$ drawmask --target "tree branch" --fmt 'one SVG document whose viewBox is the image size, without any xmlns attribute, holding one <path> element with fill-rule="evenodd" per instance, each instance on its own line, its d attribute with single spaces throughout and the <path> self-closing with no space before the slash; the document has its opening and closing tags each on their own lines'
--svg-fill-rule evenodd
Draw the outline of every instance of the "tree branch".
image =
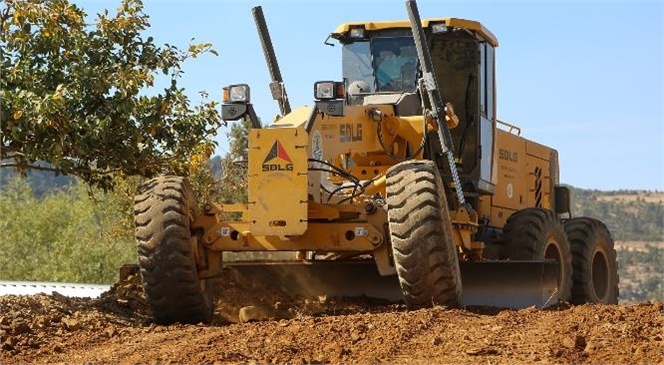
<svg viewBox="0 0 664 365">
<path fill-rule="evenodd" d="M 70 169 L 65 170 L 47 166 L 33 165 L 25 165 L 18 163 L 13 162 L 9 163 L 0 163 L 0 168 L 21 168 L 27 170 L 35 170 L 40 171 L 55 172 L 60 173 L 64 175 L 67 174 L 76 175 L 86 173 L 96 177 L 101 176 L 117 173 L 123 171 L 120 168 L 112 170 L 100 171 L 95 171 L 91 169 L 87 168 L 77 167 Z"/>
<path fill-rule="evenodd" d="M 7 4 L 7 8 L 5 8 L 3 12 L 0 13 L 0 25 L 3 25 L 4 27 L 4 23 L 8 21 L 10 12 L 10 9 L 11 1 L 8 0 Z"/>
<path fill-rule="evenodd" d="M 17 155 L 21 155 L 21 153 L 16 151 L 16 149 L 7 145 L 1 144 L 0 145 L 0 160 L 9 159 L 13 158 Z"/>
<path fill-rule="evenodd" d="M 20 168 L 36 170 L 43 171 L 47 171 L 54 172 L 59 171 L 54 168 L 46 166 L 32 165 L 24 165 L 16 163 L 0 163 L 0 168 L 11 168 L 11 167 L 19 169 Z"/>
</svg>

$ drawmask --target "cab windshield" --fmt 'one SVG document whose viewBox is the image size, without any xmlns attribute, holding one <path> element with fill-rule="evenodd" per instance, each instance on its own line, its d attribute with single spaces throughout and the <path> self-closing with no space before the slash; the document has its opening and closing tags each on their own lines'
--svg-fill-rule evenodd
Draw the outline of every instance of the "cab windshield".
<svg viewBox="0 0 664 365">
<path fill-rule="evenodd" d="M 342 51 L 343 75 L 349 84 L 358 81 L 363 81 L 369 88 L 368 92 L 412 92 L 416 91 L 418 63 L 417 53 L 412 37 L 376 37 L 369 40 L 363 40 L 345 44 Z"/>
</svg>

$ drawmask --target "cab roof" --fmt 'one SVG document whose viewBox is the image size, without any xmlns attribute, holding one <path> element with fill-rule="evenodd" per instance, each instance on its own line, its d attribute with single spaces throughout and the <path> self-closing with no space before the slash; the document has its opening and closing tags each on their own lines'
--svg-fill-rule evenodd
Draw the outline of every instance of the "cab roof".
<svg viewBox="0 0 664 365">
<path fill-rule="evenodd" d="M 479 22 L 457 18 L 434 18 L 432 19 L 423 19 L 422 24 L 424 28 L 428 27 L 430 23 L 445 23 L 447 27 L 454 28 L 463 28 L 477 33 L 494 47 L 498 46 L 497 38 L 486 28 Z M 366 31 L 373 31 L 387 29 L 402 28 L 406 28 L 410 29 L 410 21 L 369 21 L 367 22 L 356 22 L 344 23 L 340 25 L 332 32 L 331 37 L 336 39 L 345 38 L 351 28 L 364 26 Z"/>
</svg>

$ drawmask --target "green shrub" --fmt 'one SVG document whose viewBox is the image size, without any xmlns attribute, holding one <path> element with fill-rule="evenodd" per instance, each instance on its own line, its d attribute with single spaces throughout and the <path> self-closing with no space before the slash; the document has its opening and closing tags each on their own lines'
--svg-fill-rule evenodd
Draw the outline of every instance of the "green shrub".
<svg viewBox="0 0 664 365">
<path fill-rule="evenodd" d="M 137 261 L 133 236 L 131 202 L 121 191 L 106 194 L 99 192 L 90 195 L 85 184 L 77 184 L 54 190 L 40 197 L 35 197 L 26 179 L 14 178 L 2 188 L 0 199 L 0 280 L 52 281 L 59 282 L 112 283 L 117 279 L 119 266 L 124 263 Z"/>
</svg>

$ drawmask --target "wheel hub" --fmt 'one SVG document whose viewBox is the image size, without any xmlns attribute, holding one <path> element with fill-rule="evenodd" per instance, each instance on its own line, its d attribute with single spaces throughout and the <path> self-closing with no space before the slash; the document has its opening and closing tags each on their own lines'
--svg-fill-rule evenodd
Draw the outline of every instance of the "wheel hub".
<svg viewBox="0 0 664 365">
<path fill-rule="evenodd" d="M 608 291 L 608 263 L 606 257 L 602 251 L 597 251 L 593 254 L 592 263 L 592 287 L 595 294 L 599 299 L 604 299 Z"/>
</svg>

